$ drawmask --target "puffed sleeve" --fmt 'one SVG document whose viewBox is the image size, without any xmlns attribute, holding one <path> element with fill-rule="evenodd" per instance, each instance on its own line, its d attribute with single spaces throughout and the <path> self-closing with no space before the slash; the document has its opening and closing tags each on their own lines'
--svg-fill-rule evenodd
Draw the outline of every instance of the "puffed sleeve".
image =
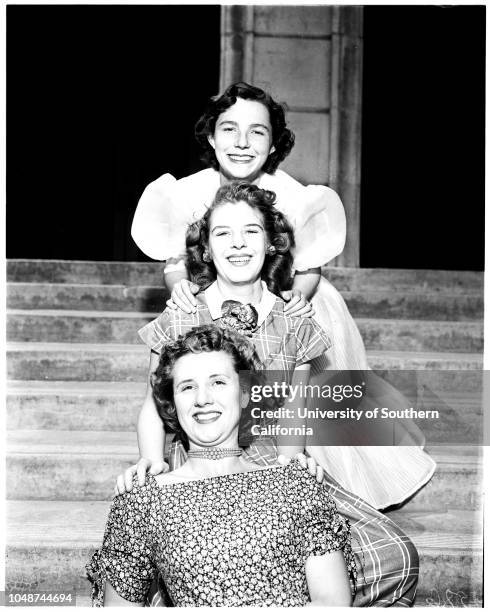
<svg viewBox="0 0 490 612">
<path fill-rule="evenodd" d="M 165 309 L 158 317 L 147 324 L 138 331 L 138 334 L 144 343 L 153 351 L 157 353 L 160 353 L 164 345 L 177 338 L 177 334 L 175 322 L 175 313 L 169 309 Z"/>
<path fill-rule="evenodd" d="M 350 525 L 348 520 L 339 514 L 334 500 L 324 485 L 319 483 L 304 468 L 298 467 L 300 478 L 302 482 L 302 496 L 305 501 L 304 505 L 303 522 L 301 527 L 302 543 L 302 553 L 305 559 L 311 556 L 318 556 L 325 555 L 338 550 L 342 550 L 348 575 L 351 580 L 351 590 L 355 592 L 357 569 L 356 561 L 352 550 Z"/>
<path fill-rule="evenodd" d="M 152 580 L 157 572 L 154 562 L 154 548 L 156 543 L 152 538 L 154 519 L 149 484 L 142 487 L 135 486 L 131 492 L 118 496 L 113 500 L 107 523 L 102 547 L 95 552 L 86 567 L 89 577 L 93 584 L 92 599 L 94 607 L 102 607 L 104 602 L 104 593 L 107 580 L 122 598 L 130 602 L 143 603 Z"/>
<path fill-rule="evenodd" d="M 296 245 L 294 261 L 295 270 L 302 271 L 324 265 L 340 254 L 344 248 L 346 236 L 346 221 L 345 212 L 341 201 L 336 192 L 326 186 L 314 185 L 304 188 L 301 198 L 297 200 L 293 214 L 293 225 L 295 229 L 295 237 Z"/>
<path fill-rule="evenodd" d="M 328 367 L 328 360 L 325 353 L 333 346 L 329 336 L 320 326 L 316 321 L 311 318 L 298 318 L 294 335 L 297 349 L 296 356 L 296 366 L 308 363 L 314 360 L 317 368 L 324 369 Z"/>
<path fill-rule="evenodd" d="M 183 262 L 185 255 L 185 238 L 188 225 L 201 217 L 212 200 L 219 186 L 219 174 L 210 168 L 177 180 L 171 174 L 165 174 L 148 185 L 140 198 L 133 220 L 131 235 L 138 246 L 145 254 L 154 259 L 167 261 L 166 271 L 170 271 L 175 265 L 184 268 Z M 168 263 L 168 260 L 174 260 L 181 263 Z"/>
<path fill-rule="evenodd" d="M 181 231 L 177 233 L 178 221 L 176 208 L 172 202 L 172 189 L 177 180 L 170 174 L 164 174 L 146 187 L 138 203 L 134 216 L 131 231 L 132 238 L 141 250 L 148 256 L 156 260 L 166 260 L 171 257 L 176 257 L 182 252 L 182 245 L 176 243 L 176 237 L 185 235 L 185 227 L 180 227 Z"/>
<path fill-rule="evenodd" d="M 264 174 L 261 179 L 260 186 L 276 193 L 277 199 L 277 208 L 286 215 L 294 230 L 296 244 L 294 262 L 294 270 L 303 271 L 324 265 L 340 254 L 344 248 L 346 236 L 346 218 L 342 203 L 335 191 L 328 187 L 321 185 L 304 186 L 284 171 L 278 170 L 273 174 Z"/>
</svg>

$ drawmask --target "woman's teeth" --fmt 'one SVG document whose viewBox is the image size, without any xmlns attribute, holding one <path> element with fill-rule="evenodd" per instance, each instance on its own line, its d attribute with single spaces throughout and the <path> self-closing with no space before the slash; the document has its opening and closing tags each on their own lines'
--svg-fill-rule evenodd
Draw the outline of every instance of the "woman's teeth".
<svg viewBox="0 0 490 612">
<path fill-rule="evenodd" d="M 219 418 L 220 414 L 219 412 L 210 412 L 206 413 L 199 413 L 195 414 L 193 418 L 194 418 L 198 423 L 203 424 L 211 423 L 215 421 Z"/>
<path fill-rule="evenodd" d="M 239 266 L 243 266 L 248 264 L 250 260 L 250 257 L 246 256 L 244 257 L 232 257 L 228 258 L 228 260 L 232 265 Z"/>
<path fill-rule="evenodd" d="M 253 160 L 253 156 L 247 155 L 229 155 L 229 157 L 232 161 L 242 163 L 247 163 Z"/>
</svg>

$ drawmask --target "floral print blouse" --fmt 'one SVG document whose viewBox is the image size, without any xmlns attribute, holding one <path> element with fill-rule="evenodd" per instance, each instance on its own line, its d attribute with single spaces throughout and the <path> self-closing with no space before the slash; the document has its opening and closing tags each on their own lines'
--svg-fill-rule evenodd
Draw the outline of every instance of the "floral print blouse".
<svg viewBox="0 0 490 612">
<path fill-rule="evenodd" d="M 93 583 L 94 605 L 103 605 L 104 590 L 107 579 L 121 597 L 132 602 L 143 602 L 151 582 L 157 572 L 161 573 L 173 603 L 177 606 L 303 606 L 309 601 L 305 569 L 306 558 L 342 550 L 351 584 L 355 584 L 356 568 L 351 546 L 349 522 L 338 514 L 334 501 L 326 489 L 295 461 L 288 465 L 229 475 L 162 485 L 149 475 L 143 487 L 134 486 L 132 491 L 113 499 L 102 547 L 93 556 L 87 568 Z"/>
</svg>

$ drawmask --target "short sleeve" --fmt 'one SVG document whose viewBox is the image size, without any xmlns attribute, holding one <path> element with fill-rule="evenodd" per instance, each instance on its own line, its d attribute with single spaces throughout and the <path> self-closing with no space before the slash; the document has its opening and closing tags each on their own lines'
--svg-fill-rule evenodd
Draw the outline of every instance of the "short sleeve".
<svg viewBox="0 0 490 612">
<path fill-rule="evenodd" d="M 324 330 L 319 325 L 316 321 L 310 318 L 301 318 L 295 332 L 295 339 L 297 347 L 296 360 L 296 366 L 298 366 L 315 360 L 316 368 L 325 368 L 329 365 L 326 353 L 332 346 L 330 338 Z"/>
<path fill-rule="evenodd" d="M 175 316 L 174 312 L 166 309 L 155 319 L 147 324 L 138 331 L 138 334 L 144 343 L 153 351 L 160 354 L 163 346 L 172 340 L 176 340 L 177 336 L 176 326 L 174 320 Z"/>
<path fill-rule="evenodd" d="M 346 236 L 346 221 L 345 212 L 341 201 L 336 192 L 325 186 L 315 185 L 304 188 L 301 199 L 299 199 L 293 213 L 294 218 L 293 223 L 295 230 L 295 238 L 296 246 L 295 251 L 294 266 L 296 270 L 302 271 L 324 265 L 340 254 L 344 248 Z"/>
<path fill-rule="evenodd" d="M 306 501 L 301 531 L 302 535 L 302 553 L 305 559 L 311 556 L 322 556 L 339 550 L 343 552 L 347 572 L 351 580 L 351 587 L 354 592 L 357 575 L 357 567 L 351 544 L 351 533 L 349 521 L 339 514 L 334 500 L 324 485 L 319 483 L 302 468 L 297 468 L 304 471 L 299 475 L 303 484 L 301 495 Z"/>
<path fill-rule="evenodd" d="M 154 562 L 154 542 L 151 537 L 153 522 L 150 515 L 152 510 L 150 485 L 141 487 L 135 486 L 131 492 L 116 497 L 112 504 L 107 523 L 102 547 L 95 552 L 86 568 L 93 585 L 92 594 L 93 606 L 103 607 L 105 586 L 108 580 L 117 593 L 125 600 L 136 603 L 144 601 L 151 582 L 157 572 Z"/>
</svg>

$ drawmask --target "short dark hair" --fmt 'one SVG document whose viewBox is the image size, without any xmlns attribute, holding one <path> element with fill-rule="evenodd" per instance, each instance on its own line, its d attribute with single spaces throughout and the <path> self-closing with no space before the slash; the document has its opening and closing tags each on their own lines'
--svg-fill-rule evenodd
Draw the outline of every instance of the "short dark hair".
<svg viewBox="0 0 490 612">
<path fill-rule="evenodd" d="M 212 213 L 218 207 L 226 203 L 236 203 L 242 201 L 261 213 L 268 243 L 275 248 L 273 254 L 267 254 L 261 274 L 261 278 L 265 281 L 269 290 L 276 295 L 290 287 L 292 282 L 292 272 L 293 256 L 291 251 L 295 244 L 293 228 L 283 214 L 275 208 L 276 197 L 274 192 L 262 189 L 255 185 L 244 181 L 233 181 L 219 188 L 211 205 L 200 220 L 190 225 L 186 234 L 186 267 L 190 279 L 204 289 L 216 279 L 216 269 L 213 262 L 207 262 L 203 260 L 203 253 L 208 248 L 209 240 L 209 224 Z"/>
<path fill-rule="evenodd" d="M 203 152 L 201 159 L 206 165 L 219 171 L 219 165 L 213 148 L 209 142 L 208 137 L 213 135 L 218 117 L 229 108 L 235 104 L 238 98 L 255 101 L 262 103 L 268 109 L 272 131 L 272 143 L 276 149 L 269 155 L 262 169 L 265 173 L 273 173 L 290 152 L 295 143 L 295 137 L 292 131 L 286 127 L 285 106 L 275 102 L 271 95 L 259 88 L 243 82 L 238 82 L 229 86 L 223 94 L 211 98 L 203 114 L 195 125 L 195 136 Z"/>
<path fill-rule="evenodd" d="M 180 337 L 175 341 L 170 342 L 163 346 L 158 366 L 150 378 L 154 397 L 158 411 L 164 423 L 166 432 L 175 433 L 177 438 L 181 440 L 187 449 L 188 443 L 187 437 L 178 420 L 174 403 L 173 382 L 173 369 L 178 359 L 190 353 L 205 353 L 223 351 L 229 354 L 237 373 L 244 372 L 257 373 L 262 370 L 262 364 L 256 352 L 254 345 L 244 336 L 232 330 L 221 328 L 215 325 L 204 325 L 195 328 Z"/>
</svg>

